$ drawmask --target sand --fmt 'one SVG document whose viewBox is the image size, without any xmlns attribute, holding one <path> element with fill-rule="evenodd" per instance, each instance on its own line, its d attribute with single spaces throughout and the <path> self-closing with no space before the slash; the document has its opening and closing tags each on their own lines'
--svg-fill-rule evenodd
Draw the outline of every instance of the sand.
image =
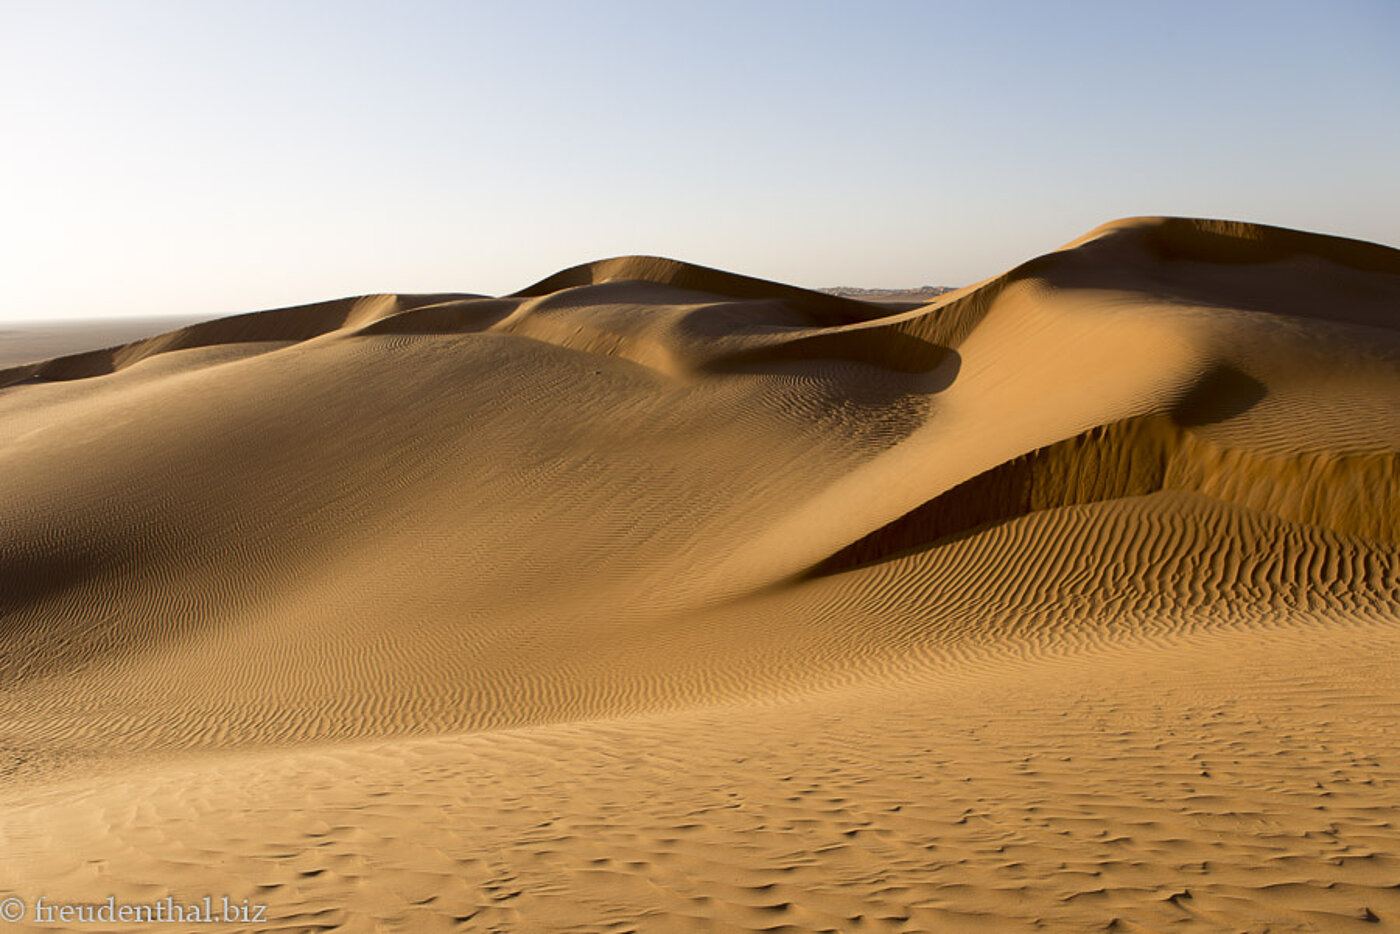
<svg viewBox="0 0 1400 934">
<path fill-rule="evenodd" d="M 273 931 L 1400 931 L 1400 300 L 1400 252 L 1377 245 L 1249 224 L 1143 217 L 1109 224 L 993 279 L 908 307 L 823 294 L 657 258 L 620 257 L 566 270 L 512 295 L 376 295 L 203 322 L 123 345 L 0 370 L 0 892 L 58 903 L 248 900 L 266 917 L 210 929 Z M 27 915 L 13 930 L 58 930 Z"/>
</svg>

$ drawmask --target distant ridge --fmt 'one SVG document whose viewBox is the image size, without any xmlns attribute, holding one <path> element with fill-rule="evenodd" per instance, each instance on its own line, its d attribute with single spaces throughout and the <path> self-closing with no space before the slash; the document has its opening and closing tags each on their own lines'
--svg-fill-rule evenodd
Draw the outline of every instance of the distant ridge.
<svg viewBox="0 0 1400 934">
<path fill-rule="evenodd" d="M 840 286 L 818 289 L 820 292 L 840 297 L 873 302 L 893 302 L 930 301 L 953 290 L 953 287 L 925 285 L 909 289 L 889 289 Z"/>
</svg>

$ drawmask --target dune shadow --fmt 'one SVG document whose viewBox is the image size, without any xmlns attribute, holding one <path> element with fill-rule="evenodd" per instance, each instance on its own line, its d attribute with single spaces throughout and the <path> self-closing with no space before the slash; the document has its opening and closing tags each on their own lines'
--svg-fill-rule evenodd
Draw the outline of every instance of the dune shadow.
<svg viewBox="0 0 1400 934">
<path fill-rule="evenodd" d="M 459 334 L 485 331 L 499 323 L 515 311 L 519 304 L 517 299 L 489 298 L 472 298 L 446 302 L 408 310 L 374 321 L 355 332 L 363 336 L 390 334 Z"/>
<path fill-rule="evenodd" d="M 1172 448 L 1180 429 L 1165 419 L 1151 418 L 1111 423 L 1009 460 L 958 484 L 893 521 L 863 536 L 812 567 L 804 577 L 819 577 L 878 563 L 922 550 L 993 525 L 1048 509 L 1150 494 L 1164 488 Z"/>
<path fill-rule="evenodd" d="M 700 368 L 704 372 L 719 373 L 770 374 L 789 372 L 792 364 L 828 362 L 833 361 L 859 364 L 901 374 L 923 377 L 917 389 L 924 394 L 942 392 L 954 383 L 961 368 L 961 355 L 954 349 L 890 329 L 861 329 L 816 334 L 770 343 L 724 355 L 705 362 Z"/>
<path fill-rule="evenodd" d="M 26 626 L 33 624 L 37 613 L 67 592 L 111 570 L 110 556 L 89 548 L 74 545 L 50 550 L 22 552 L 6 558 L 0 566 L 0 657 L 0 682 L 13 672 L 12 663 L 33 661 L 22 657 L 26 654 L 14 641 L 23 639 Z M 61 638 L 57 653 L 80 648 L 85 642 L 85 634 L 70 630 Z"/>
<path fill-rule="evenodd" d="M 1043 510 L 1151 494 L 1167 488 L 1168 465 L 1183 443 L 1184 429 L 1220 422 L 1247 412 L 1268 395 L 1266 386 L 1234 366 L 1219 365 L 1202 376 L 1166 415 L 1137 418 L 1107 424 L 1006 461 L 961 483 L 832 554 L 807 572 L 809 578 L 827 575 L 891 559 L 949 541 L 987 527 Z"/>
<path fill-rule="evenodd" d="M 1248 374 L 1230 365 L 1219 365 L 1208 372 L 1176 403 L 1171 412 L 1172 420 L 1181 427 L 1198 427 L 1224 421 L 1242 414 L 1254 407 L 1267 396 L 1268 390 L 1265 385 Z"/>
</svg>

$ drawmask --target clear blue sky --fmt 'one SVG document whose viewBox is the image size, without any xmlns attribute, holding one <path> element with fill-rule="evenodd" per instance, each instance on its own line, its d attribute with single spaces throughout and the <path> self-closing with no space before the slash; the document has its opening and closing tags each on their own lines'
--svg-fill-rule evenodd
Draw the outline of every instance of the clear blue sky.
<svg viewBox="0 0 1400 934">
<path fill-rule="evenodd" d="M 4 319 L 147 314 L 220 314 L 372 291 L 512 291 L 567 265 L 623 253 L 654 253 L 810 286 L 960 284 L 988 276 L 1118 216 L 1167 213 L 1248 219 L 1400 244 L 1400 2 L 1364 2 L 781 2 L 377 2 L 281 0 L 88 2 L 0 0 L 0 208 L 3 212 Z"/>
</svg>

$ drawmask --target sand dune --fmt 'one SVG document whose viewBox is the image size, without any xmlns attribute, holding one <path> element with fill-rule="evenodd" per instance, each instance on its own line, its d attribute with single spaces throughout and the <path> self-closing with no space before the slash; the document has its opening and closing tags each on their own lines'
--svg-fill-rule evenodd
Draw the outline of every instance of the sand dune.
<svg viewBox="0 0 1400 934">
<path fill-rule="evenodd" d="M 1364 930 L 1400 925 L 1400 743 L 1391 729 L 1400 699 L 1400 251 L 1339 238 L 1226 222 L 1149 218 L 1114 222 L 995 278 L 919 305 L 860 301 L 645 256 L 575 266 L 511 295 L 369 296 L 208 321 L 119 346 L 0 369 L 0 894 L 74 902 L 227 896 L 267 904 L 267 921 L 222 929 L 563 931 Z"/>
</svg>

